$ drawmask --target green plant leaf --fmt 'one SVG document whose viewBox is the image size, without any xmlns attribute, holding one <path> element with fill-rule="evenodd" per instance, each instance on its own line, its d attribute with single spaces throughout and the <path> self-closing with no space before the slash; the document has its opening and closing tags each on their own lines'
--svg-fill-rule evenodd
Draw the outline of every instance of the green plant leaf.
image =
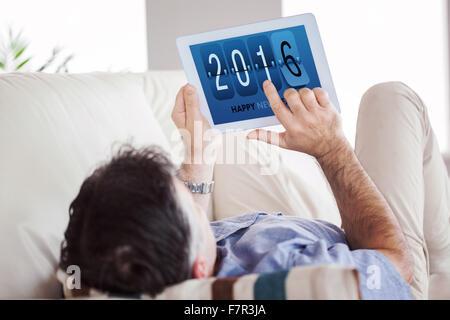
<svg viewBox="0 0 450 320">
<path fill-rule="evenodd" d="M 14 59 L 15 60 L 17 60 L 22 54 L 25 50 L 26 50 L 27 46 L 23 46 L 18 52 L 15 56 Z"/>
<path fill-rule="evenodd" d="M 16 70 L 19 70 L 20 69 L 27 63 L 32 59 L 30 58 L 29 58 L 25 60 L 20 64 L 16 67 Z"/>
<path fill-rule="evenodd" d="M 2 70 L 5 66 L 3 62 L 0 62 L 0 67 Z"/>
</svg>

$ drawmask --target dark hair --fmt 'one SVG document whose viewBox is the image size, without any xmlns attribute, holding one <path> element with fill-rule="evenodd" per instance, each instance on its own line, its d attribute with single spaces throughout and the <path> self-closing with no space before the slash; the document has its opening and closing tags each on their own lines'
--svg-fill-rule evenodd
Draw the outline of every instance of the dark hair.
<svg viewBox="0 0 450 320">
<path fill-rule="evenodd" d="M 100 290 L 123 294 L 144 293 L 152 295 L 160 293 L 167 286 L 181 282 L 191 277 L 190 253 L 191 231 L 186 213 L 179 202 L 174 183 L 175 172 L 174 167 L 165 154 L 158 148 L 153 147 L 137 150 L 129 146 L 123 146 L 110 162 L 100 167 L 84 181 L 77 196 L 70 206 L 70 219 L 65 235 L 65 240 L 62 245 L 60 267 L 65 271 L 69 265 L 78 265 L 81 270 L 81 281 L 83 285 Z"/>
</svg>

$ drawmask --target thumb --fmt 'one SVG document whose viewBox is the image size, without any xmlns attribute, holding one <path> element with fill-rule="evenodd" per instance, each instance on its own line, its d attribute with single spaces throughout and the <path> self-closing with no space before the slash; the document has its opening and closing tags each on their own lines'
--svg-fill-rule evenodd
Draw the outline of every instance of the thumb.
<svg viewBox="0 0 450 320">
<path fill-rule="evenodd" d="M 197 92 L 195 87 L 189 84 L 185 86 L 184 91 L 184 99 L 186 106 L 186 110 L 187 118 L 188 122 L 194 120 L 199 114 L 199 101 Z"/>
<path fill-rule="evenodd" d="M 256 140 L 261 141 L 265 143 L 283 148 L 287 148 L 285 141 L 285 133 L 280 133 L 259 129 L 251 132 L 247 135 L 247 139 L 252 140 Z"/>
<path fill-rule="evenodd" d="M 184 98 L 183 87 L 178 93 L 176 97 L 174 108 L 173 108 L 171 116 L 173 121 L 178 128 L 184 127 L 186 123 L 186 108 Z"/>
</svg>

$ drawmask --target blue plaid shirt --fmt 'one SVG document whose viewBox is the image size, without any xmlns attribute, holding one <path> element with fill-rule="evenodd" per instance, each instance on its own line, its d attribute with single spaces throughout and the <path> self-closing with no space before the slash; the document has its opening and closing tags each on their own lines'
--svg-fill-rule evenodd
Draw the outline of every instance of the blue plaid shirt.
<svg viewBox="0 0 450 320">
<path fill-rule="evenodd" d="M 331 223 L 315 220 L 307 220 L 295 217 L 288 217 L 281 214 L 275 215 L 257 213 L 210 223 L 217 241 L 219 265 L 218 278 L 235 277 L 253 273 L 265 273 L 291 269 L 298 266 L 332 264 L 358 269 L 360 288 L 363 299 L 412 299 L 409 287 L 390 262 L 383 254 L 373 250 L 359 250 L 351 251 L 347 244 L 344 231 Z"/>
</svg>

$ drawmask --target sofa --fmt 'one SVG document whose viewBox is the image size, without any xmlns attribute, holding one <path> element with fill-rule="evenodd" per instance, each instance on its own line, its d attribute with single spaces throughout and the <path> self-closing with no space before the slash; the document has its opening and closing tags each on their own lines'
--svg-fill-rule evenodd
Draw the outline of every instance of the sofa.
<svg viewBox="0 0 450 320">
<path fill-rule="evenodd" d="M 63 298 L 63 289 L 56 276 L 60 247 L 68 220 L 68 206 L 77 193 L 82 182 L 98 165 L 108 160 L 122 143 L 130 143 L 138 147 L 153 144 L 159 145 L 170 154 L 175 163 L 181 163 L 182 145 L 178 132 L 170 120 L 170 115 L 177 91 L 186 81 L 183 71 L 152 71 L 144 73 L 101 73 L 62 75 L 18 73 L 0 75 L 0 146 L 2 151 L 0 161 L 0 298 Z M 277 212 L 300 217 L 325 220 L 340 225 L 340 216 L 331 190 L 316 160 L 306 155 L 278 149 L 245 139 L 245 133 L 231 133 L 223 137 L 223 145 L 232 144 L 232 148 L 221 149 L 214 174 L 216 186 L 208 216 L 212 221 L 256 211 Z M 314 295 L 302 294 L 301 298 L 351 298 L 357 296 L 354 287 L 358 280 L 343 268 L 341 274 L 348 280 L 329 282 L 328 286 L 335 286 L 334 295 L 318 294 L 316 286 Z M 450 299 L 450 275 L 434 275 L 431 279 L 430 299 Z M 344 285 L 348 291 L 341 290 Z"/>
</svg>

